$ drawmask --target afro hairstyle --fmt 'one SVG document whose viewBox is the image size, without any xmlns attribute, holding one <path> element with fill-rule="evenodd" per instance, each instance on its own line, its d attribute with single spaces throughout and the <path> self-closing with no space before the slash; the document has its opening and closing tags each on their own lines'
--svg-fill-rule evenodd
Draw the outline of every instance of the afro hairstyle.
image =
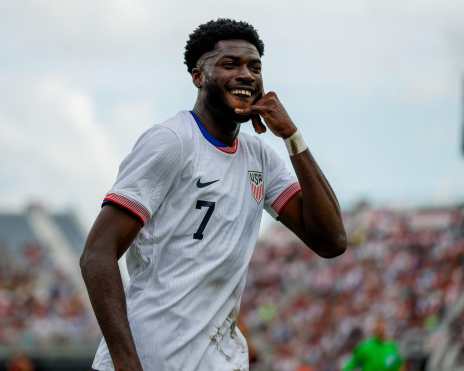
<svg viewBox="0 0 464 371">
<path fill-rule="evenodd" d="M 185 47 L 184 62 L 187 66 L 188 72 L 191 73 L 199 58 L 205 53 L 214 49 L 217 42 L 223 40 L 244 40 L 254 45 L 257 49 L 261 57 L 264 52 L 264 44 L 260 38 L 255 28 L 251 25 L 245 22 L 228 19 L 220 18 L 200 25 L 191 33 Z"/>
</svg>

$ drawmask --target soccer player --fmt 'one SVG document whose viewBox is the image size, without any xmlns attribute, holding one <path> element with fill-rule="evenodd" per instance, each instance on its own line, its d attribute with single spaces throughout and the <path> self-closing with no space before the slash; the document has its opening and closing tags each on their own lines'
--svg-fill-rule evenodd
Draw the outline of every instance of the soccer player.
<svg viewBox="0 0 464 371">
<path fill-rule="evenodd" d="M 373 336 L 359 343 L 354 350 L 351 358 L 346 363 L 342 370 L 343 371 L 351 371 L 355 370 L 366 371 L 400 371 L 404 370 L 404 362 L 400 354 L 397 346 L 395 342 L 386 340 L 384 320 L 378 319 L 375 324 L 373 334 Z"/>
<path fill-rule="evenodd" d="M 89 234 L 80 264 L 91 302 L 104 337 L 97 351 L 92 367 L 97 370 L 140 371 L 241 371 L 248 370 L 248 355 L 246 341 L 236 325 L 241 296 L 245 286 L 247 270 L 257 239 L 263 208 L 299 236 L 306 245 L 325 258 L 337 257 L 346 250 L 346 237 L 337 200 L 326 179 L 313 158 L 296 126 L 285 110 L 276 93 L 263 91 L 261 64 L 264 46 L 255 29 L 249 24 L 226 19 L 219 19 L 199 26 L 190 36 L 185 49 L 185 61 L 198 95 L 192 111 L 182 111 L 164 122 L 153 126 L 142 135 L 120 166 L 118 175 Z M 297 178 L 293 177 L 278 156 L 256 136 L 239 133 L 241 124 L 251 120 L 257 134 L 269 130 L 286 143 Z M 126 250 L 130 281 L 124 293 L 117 261 Z"/>
</svg>

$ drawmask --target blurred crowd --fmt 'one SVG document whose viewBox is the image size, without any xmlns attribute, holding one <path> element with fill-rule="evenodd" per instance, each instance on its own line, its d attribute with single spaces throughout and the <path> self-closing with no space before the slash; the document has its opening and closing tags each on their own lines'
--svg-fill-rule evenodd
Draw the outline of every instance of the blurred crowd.
<svg viewBox="0 0 464 371">
<path fill-rule="evenodd" d="M 358 210 L 344 216 L 350 243 L 346 253 L 334 259 L 326 260 L 316 256 L 283 227 L 277 225 L 268 231 L 257 247 L 250 267 L 247 287 L 242 301 L 241 320 L 249 339 L 251 357 L 254 363 L 253 370 L 281 371 L 338 371 L 360 339 L 359 332 L 366 338 L 370 335 L 374 322 L 379 318 L 385 319 L 387 327 L 387 336 L 401 344 L 404 358 L 409 360 L 409 369 L 413 369 L 414 358 L 423 357 L 432 351 L 424 340 L 438 329 L 445 315 L 464 292 L 464 211 L 459 208 L 405 211 L 391 210 L 374 210 L 361 206 Z M 463 335 L 454 335 L 455 342 Z"/>
<path fill-rule="evenodd" d="M 82 295 L 82 291 L 73 284 L 66 271 L 55 262 L 45 248 L 34 241 L 30 241 L 17 248 L 13 249 L 0 242 L 0 249 L 2 256 L 0 263 L 0 349 L 9 352 L 18 350 L 40 352 L 47 352 L 56 347 L 63 349 L 96 341 L 99 335 L 99 331 L 92 313 L 86 304 Z"/>
<path fill-rule="evenodd" d="M 253 371 L 339 371 L 359 341 L 371 335 L 372 326 L 380 317 L 385 321 L 387 337 L 398 342 L 411 371 L 414 359 L 422 359 L 440 347 L 445 350 L 431 361 L 437 365 L 427 371 L 448 371 L 441 364 L 464 364 L 464 308 L 443 331 L 443 322 L 450 310 L 464 297 L 464 209 L 456 207 L 428 210 L 413 210 L 373 209 L 363 206 L 343 216 L 349 239 L 349 247 L 345 255 L 329 260 L 318 257 L 285 228 L 278 224 L 273 225 L 259 242 L 250 265 L 247 287 L 242 300 L 240 324 L 248 340 Z M 93 350 L 100 335 L 94 316 L 85 297 L 85 292 L 53 258 L 46 247 L 33 240 L 13 248 L 0 243 L 0 351 L 15 352 L 47 352 L 54 347 L 73 350 L 85 343 Z M 30 368 L 19 368 L 12 363 L 11 370 L 34 370 Z M 17 364 L 25 366 L 25 362 L 20 356 Z"/>
</svg>

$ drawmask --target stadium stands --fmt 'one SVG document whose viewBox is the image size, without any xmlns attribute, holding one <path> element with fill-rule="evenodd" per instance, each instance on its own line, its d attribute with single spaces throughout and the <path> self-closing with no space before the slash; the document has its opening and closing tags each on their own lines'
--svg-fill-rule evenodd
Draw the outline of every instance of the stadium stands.
<svg viewBox="0 0 464 371">
<path fill-rule="evenodd" d="M 318 258 L 284 228 L 277 225 L 272 227 L 261 241 L 253 257 L 242 307 L 242 319 L 251 334 L 249 338 L 256 349 L 257 362 L 253 370 L 294 371 L 304 367 L 320 371 L 338 370 L 354 346 L 352 337 L 356 330 L 361 330 L 367 336 L 375 319 L 381 317 L 386 319 L 389 336 L 400 343 L 403 355 L 408 361 L 410 370 L 421 368 L 432 349 L 427 344 L 430 335 L 436 333 L 446 316 L 457 304 L 464 291 L 464 214 L 462 209 L 452 207 L 440 209 L 418 210 L 374 210 L 363 208 L 344 216 L 350 240 L 349 252 L 331 261 Z M 444 368 L 430 368 L 429 371 L 445 371 Z M 459 356 L 455 355 L 452 362 L 459 362 Z M 462 346 L 456 352 L 464 356 Z M 456 336 L 449 336 L 458 345 Z"/>
<path fill-rule="evenodd" d="M 93 313 L 90 308 L 80 277 L 77 272 L 79 254 L 83 247 L 84 233 L 71 214 L 51 215 L 38 206 L 29 208 L 23 213 L 0 214 L 0 249 L 2 256 L 0 263 L 0 357 L 5 358 L 19 351 L 34 356 L 46 355 L 48 357 L 58 354 L 62 356 L 68 353 L 73 357 L 80 352 L 89 355 L 95 351 L 95 345 L 99 338 L 99 333 Z"/>
<path fill-rule="evenodd" d="M 305 248 L 297 238 L 278 224 L 272 225 L 259 241 L 250 266 L 247 287 L 243 298 L 240 323 L 250 343 L 252 371 L 337 371 L 359 340 L 367 336 L 374 321 L 380 316 L 385 317 L 389 336 L 400 343 L 403 355 L 409 362 L 409 370 L 419 370 L 429 357 L 427 371 L 463 370 L 464 365 L 464 295 L 464 210 L 458 207 L 412 210 L 374 209 L 365 206 L 344 215 L 350 242 L 348 253 L 333 260 L 324 260 Z M 100 335 L 77 269 L 79 255 L 83 246 L 85 234 L 72 213 L 51 214 L 36 205 L 20 213 L 0 213 L 0 362 L 11 355 L 23 352 L 34 358 L 40 355 L 49 358 L 48 365 L 35 370 L 71 370 L 62 356 L 80 357 L 81 365 L 72 370 L 87 369 Z"/>
</svg>

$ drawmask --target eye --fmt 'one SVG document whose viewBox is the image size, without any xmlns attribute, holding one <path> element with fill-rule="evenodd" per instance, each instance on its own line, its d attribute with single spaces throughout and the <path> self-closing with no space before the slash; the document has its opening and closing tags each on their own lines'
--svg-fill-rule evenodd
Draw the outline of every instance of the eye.
<svg viewBox="0 0 464 371">
<path fill-rule="evenodd" d="M 232 62 L 226 62 L 221 65 L 226 69 L 231 69 L 235 68 L 235 64 Z"/>
<path fill-rule="evenodd" d="M 255 64 L 257 65 L 254 65 L 250 66 L 250 69 L 255 73 L 260 73 L 261 71 L 261 65 Z"/>
</svg>

